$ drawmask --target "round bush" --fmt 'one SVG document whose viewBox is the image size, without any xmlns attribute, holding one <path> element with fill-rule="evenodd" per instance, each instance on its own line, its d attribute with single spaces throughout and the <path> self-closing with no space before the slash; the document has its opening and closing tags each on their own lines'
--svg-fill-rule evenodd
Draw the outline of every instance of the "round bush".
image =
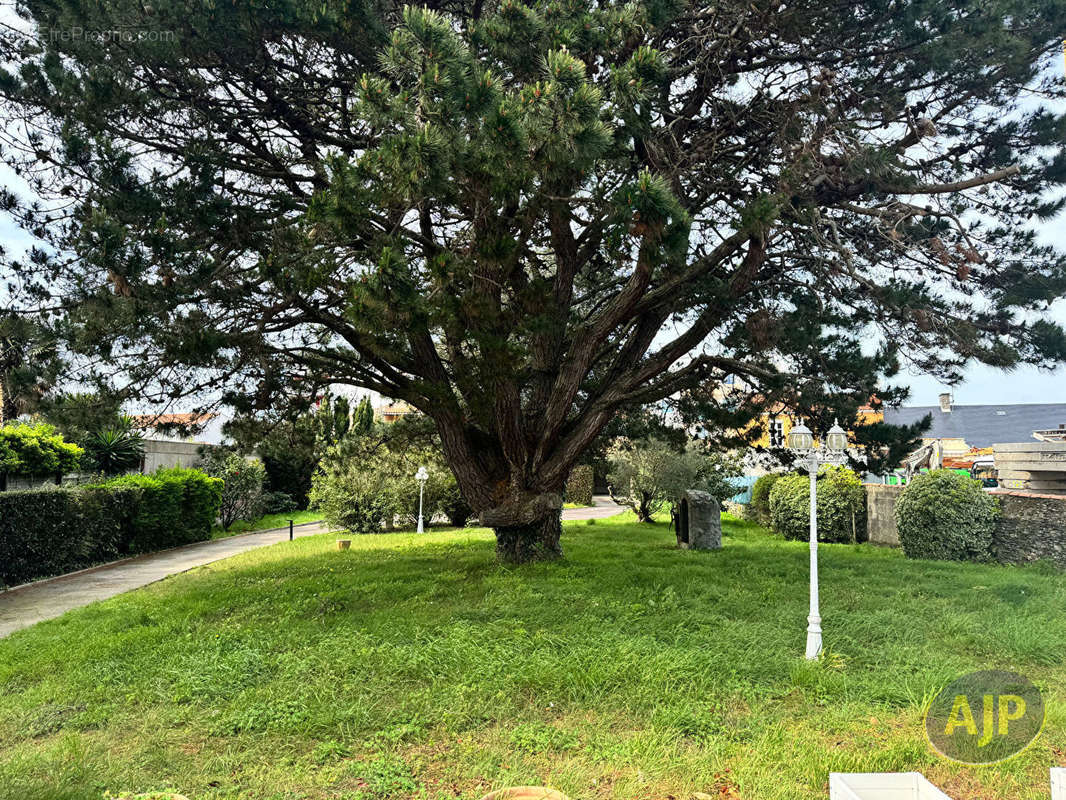
<svg viewBox="0 0 1066 800">
<path fill-rule="evenodd" d="M 591 465 L 578 465 L 573 469 L 569 478 L 566 483 L 564 497 L 567 502 L 590 507 L 593 503 L 594 470 Z"/>
<path fill-rule="evenodd" d="M 752 487 L 752 496 L 749 505 L 749 512 L 757 522 L 763 525 L 769 525 L 771 521 L 769 502 L 770 491 L 778 480 L 783 477 L 783 473 L 771 473 L 758 477 Z"/>
<path fill-rule="evenodd" d="M 818 476 L 818 541 L 843 543 L 863 540 L 865 536 L 865 496 L 860 479 L 853 471 L 844 467 L 823 467 Z M 790 540 L 809 540 L 809 505 L 810 501 L 809 476 L 804 473 L 792 473 L 780 477 L 773 485 L 769 493 L 769 506 L 772 529 Z"/>
<path fill-rule="evenodd" d="M 253 521 L 264 513 L 266 499 L 263 490 L 265 470 L 261 462 L 248 459 L 223 447 L 214 447 L 203 452 L 197 465 L 202 471 L 223 481 L 219 519 L 223 529 L 228 531 L 232 524 L 239 520 Z"/>
<path fill-rule="evenodd" d="M 376 469 L 365 463 L 348 461 L 317 472 L 313 478 L 310 499 L 311 508 L 321 511 L 326 522 L 332 526 L 342 528 L 354 533 L 383 533 L 386 522 L 392 520 L 397 512 L 397 500 L 393 480 L 384 470 Z"/>
<path fill-rule="evenodd" d="M 896 503 L 895 516 L 901 545 L 907 557 L 949 560 L 988 560 L 991 556 L 993 534 L 998 510 L 998 500 L 982 490 L 982 484 L 966 475 L 949 470 L 936 470 L 915 477 L 904 489 Z"/>
</svg>

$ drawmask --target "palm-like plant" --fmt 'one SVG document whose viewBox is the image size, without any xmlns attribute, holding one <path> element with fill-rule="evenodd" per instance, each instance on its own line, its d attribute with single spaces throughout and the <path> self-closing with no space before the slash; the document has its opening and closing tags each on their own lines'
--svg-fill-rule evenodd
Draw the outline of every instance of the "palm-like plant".
<svg viewBox="0 0 1066 800">
<path fill-rule="evenodd" d="M 92 468 L 108 475 L 118 475 L 138 467 L 145 453 L 144 436 L 134 429 L 132 418 L 124 416 L 116 424 L 90 433 L 86 438 L 83 444 L 87 461 Z"/>
</svg>

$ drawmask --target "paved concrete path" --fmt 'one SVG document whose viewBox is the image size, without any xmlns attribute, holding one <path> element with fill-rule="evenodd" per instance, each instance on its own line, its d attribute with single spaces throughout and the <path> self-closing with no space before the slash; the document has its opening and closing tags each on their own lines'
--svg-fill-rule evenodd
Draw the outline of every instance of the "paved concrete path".
<svg viewBox="0 0 1066 800">
<path fill-rule="evenodd" d="M 57 617 L 69 610 L 153 583 L 167 577 L 244 552 L 288 540 L 288 528 L 280 528 L 198 543 L 170 550 L 145 555 L 25 585 L 0 593 L 0 638 L 41 621 Z M 608 517 L 626 510 L 612 502 L 609 497 L 596 496 L 593 508 L 563 509 L 563 519 L 569 521 Z M 315 535 L 330 530 L 322 522 L 297 525 L 294 532 L 297 537 Z"/>
<path fill-rule="evenodd" d="M 170 576 L 244 552 L 288 540 L 288 528 L 279 528 L 203 542 L 137 557 L 25 585 L 0 593 L 0 638 L 41 621 L 57 617 L 68 611 L 157 581 Z M 296 526 L 293 533 L 298 537 L 320 534 L 329 529 L 317 522 Z"/>
<path fill-rule="evenodd" d="M 626 511 L 626 507 L 616 504 L 608 495 L 595 495 L 593 499 L 593 506 L 589 507 L 563 510 L 561 518 L 565 521 L 569 521 L 606 518 L 617 514 Z"/>
</svg>

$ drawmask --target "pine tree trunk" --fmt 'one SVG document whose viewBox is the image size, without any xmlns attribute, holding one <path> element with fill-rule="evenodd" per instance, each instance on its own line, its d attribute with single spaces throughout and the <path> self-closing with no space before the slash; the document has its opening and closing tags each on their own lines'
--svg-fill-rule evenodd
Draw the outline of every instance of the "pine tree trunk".
<svg viewBox="0 0 1066 800">
<path fill-rule="evenodd" d="M 494 528 L 497 539 L 496 553 L 502 562 L 518 564 L 557 559 L 563 555 L 560 544 L 561 526 L 561 515 L 559 511 L 555 511 L 529 524 Z"/>
</svg>

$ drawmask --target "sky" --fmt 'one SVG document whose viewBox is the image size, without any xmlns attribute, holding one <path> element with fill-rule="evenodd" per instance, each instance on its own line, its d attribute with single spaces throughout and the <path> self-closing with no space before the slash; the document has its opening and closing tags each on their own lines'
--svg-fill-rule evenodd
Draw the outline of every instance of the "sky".
<svg viewBox="0 0 1066 800">
<path fill-rule="evenodd" d="M 955 404 L 969 405 L 1066 402 L 1066 365 L 1061 365 L 1052 372 L 1031 367 L 1021 367 L 1008 372 L 973 363 L 964 373 L 964 380 L 952 388 L 927 375 L 906 373 L 894 377 L 892 384 L 910 386 L 911 395 L 906 405 L 927 406 L 936 404 L 938 395 L 944 392 L 952 392 Z M 0 243 L 9 254 L 20 253 L 31 243 L 30 237 L 5 216 L 0 215 Z M 1038 228 L 1042 240 L 1066 252 L 1066 212 Z M 23 196 L 28 192 L 26 185 L 0 164 L 0 182 Z M 1066 326 L 1066 298 L 1057 302 L 1051 309 L 1051 316 L 1054 321 Z"/>
</svg>

